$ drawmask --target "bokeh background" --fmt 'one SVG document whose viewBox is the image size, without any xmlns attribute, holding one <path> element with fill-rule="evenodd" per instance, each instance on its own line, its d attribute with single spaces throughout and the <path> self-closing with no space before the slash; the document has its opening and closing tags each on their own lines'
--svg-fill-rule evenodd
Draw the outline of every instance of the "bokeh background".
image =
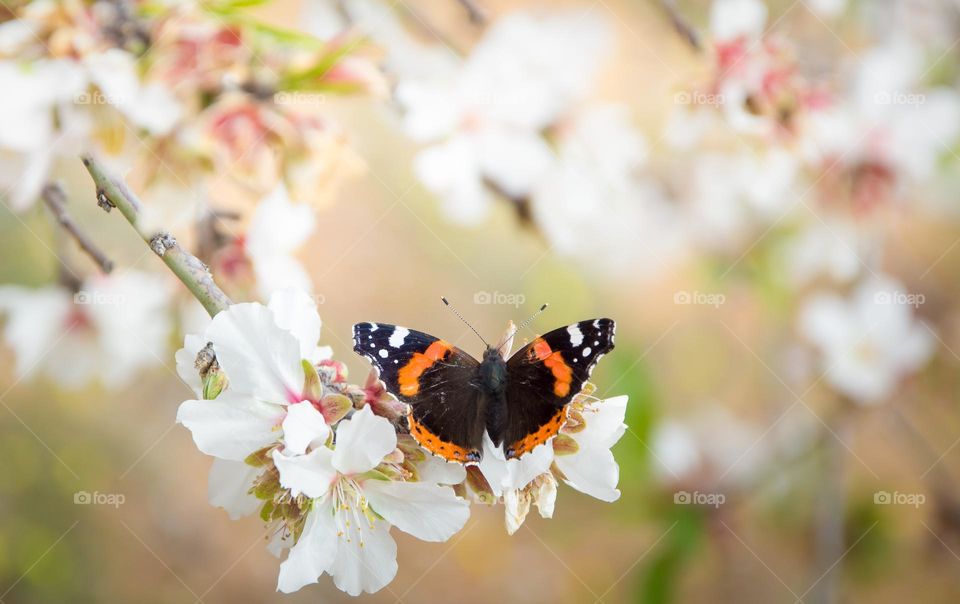
<svg viewBox="0 0 960 604">
<path fill-rule="evenodd" d="M 618 103 L 645 149 L 620 128 L 597 128 L 595 145 L 569 151 L 570 170 L 605 174 L 602 186 L 548 176 L 559 187 L 516 192 L 484 174 L 489 197 L 480 216 L 450 220 L 451 191 L 430 184 L 416 158 L 431 143 L 411 134 L 406 120 L 415 110 L 429 111 L 398 99 L 399 83 L 448 69 L 417 57 L 390 54 L 391 39 L 373 35 L 359 47 L 368 65 L 302 93 L 303 108 L 336 125 L 335 155 L 315 185 L 315 227 L 290 254 L 306 270 L 324 322 L 322 338 L 361 384 L 369 365 L 351 351 L 351 325 L 362 320 L 396 323 L 431 332 L 479 355 L 482 345 L 438 300 L 445 294 L 488 340 L 550 302 L 533 327 L 541 332 L 585 318 L 608 315 L 618 321 L 617 347 L 593 373 L 599 396 L 629 395 L 626 434 L 614 449 L 621 471 L 619 502 L 605 504 L 562 486 L 553 520 L 532 516 L 513 537 L 503 530 L 502 508 L 474 505 L 466 528 L 445 544 L 426 543 L 398 534 L 400 573 L 388 588 L 363 600 L 418 602 L 950 602 L 960 596 L 960 411 L 957 406 L 960 332 L 955 275 L 960 271 L 956 85 L 960 60 L 960 6 L 954 2 L 771 1 L 758 22 L 751 2 L 735 2 L 725 22 L 710 1 L 476 2 L 484 16 L 473 21 L 459 1 L 383 2 L 416 42 L 460 63 L 500 22 L 517 14 L 588 16 L 571 27 L 573 43 L 523 49 L 574 81 L 579 90 L 537 135 L 562 156 L 565 137 L 591 105 Z M 196 450 L 188 431 L 174 422 L 177 405 L 192 394 L 176 375 L 173 353 L 198 319 L 188 295 L 119 215 L 100 211 L 84 167 L 64 148 L 48 174 L 67 190 L 69 212 L 115 263 L 114 274 L 143 270 L 160 280 L 135 291 L 164 292 L 166 303 L 123 329 L 144 366 L 118 385 L 99 378 L 77 386 L 56 378 L 100 353 L 65 338 L 44 340 L 43 371 L 21 371 L 10 303 L 0 355 L 0 599 L 4 602 L 349 602 L 327 578 L 290 596 L 275 592 L 278 562 L 265 549 L 266 529 L 256 517 L 233 521 L 207 501 L 208 458 Z M 202 254 L 235 300 L 262 299 L 246 272 L 227 274 L 221 253 L 248 228 L 261 191 L 195 155 L 164 155 L 163 135 L 144 134 L 141 126 L 112 126 L 118 156 L 153 149 L 119 168 L 184 245 Z M 66 287 L 62 261 L 82 280 L 98 272 L 38 203 L 17 208 L 8 194 L 0 214 L 0 281 L 22 288 Z M 249 23 L 321 35 L 318 14 L 350 8 L 279 1 L 230 5 Z M 826 335 L 809 326 L 809 304 L 827 295 L 854 301 L 862 284 L 895 279 L 827 321 Z M 578 62 L 577 26 L 602 20 L 603 60 L 590 70 Z M 223 212 L 218 238 L 209 235 L 192 199 Z M 63 333 L 37 302 L 36 339 Z M 78 505 L 78 492 L 120 495 L 122 505 Z M 34 52 L 4 49 L 5 62 L 37 60 Z M 12 129 L 20 110 L 8 101 L 0 121 Z M 15 148 L 3 157 L 10 169 L 23 176 Z M 162 7 L 130 3 L 135 15 Z M 8 21 L 24 7 L 5 3 Z M 242 23 L 225 9 L 213 18 Z M 93 137 L 102 151 L 106 126 Z M 898 309 L 870 314 L 877 304 Z"/>
</svg>

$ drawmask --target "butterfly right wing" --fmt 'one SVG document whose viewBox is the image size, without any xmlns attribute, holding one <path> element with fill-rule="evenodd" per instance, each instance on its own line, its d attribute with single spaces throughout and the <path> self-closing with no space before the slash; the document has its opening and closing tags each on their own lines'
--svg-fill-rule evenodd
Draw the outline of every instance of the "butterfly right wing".
<svg viewBox="0 0 960 604">
<path fill-rule="evenodd" d="M 368 359 L 377 369 L 389 392 L 411 407 L 409 420 L 410 433 L 419 444 L 430 452 L 447 460 L 462 463 L 475 463 L 480 460 L 484 422 L 479 398 L 480 390 L 475 386 L 479 362 L 463 351 L 449 343 L 424 333 L 393 325 L 373 323 L 359 323 L 354 326 L 354 351 Z"/>
</svg>

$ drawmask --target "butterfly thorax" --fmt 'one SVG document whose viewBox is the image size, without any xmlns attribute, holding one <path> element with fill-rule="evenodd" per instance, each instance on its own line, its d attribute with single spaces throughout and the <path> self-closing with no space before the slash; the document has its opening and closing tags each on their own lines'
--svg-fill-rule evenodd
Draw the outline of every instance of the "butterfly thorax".
<svg viewBox="0 0 960 604">
<path fill-rule="evenodd" d="M 502 441 L 507 419 L 507 403 L 506 398 L 507 376 L 507 365 L 500 352 L 493 348 L 487 348 L 479 368 L 479 383 L 481 394 L 485 401 L 487 431 L 495 445 L 499 446 Z"/>
</svg>

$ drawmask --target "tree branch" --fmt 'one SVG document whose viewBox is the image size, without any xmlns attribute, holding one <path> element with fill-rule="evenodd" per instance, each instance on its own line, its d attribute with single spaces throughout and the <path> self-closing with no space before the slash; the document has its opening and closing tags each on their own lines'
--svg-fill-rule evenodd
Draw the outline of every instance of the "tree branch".
<svg viewBox="0 0 960 604">
<path fill-rule="evenodd" d="M 699 33 L 685 18 L 680 12 L 673 0 L 659 0 L 660 6 L 666 13 L 674 29 L 693 50 L 697 52 L 703 51 Z"/>
<path fill-rule="evenodd" d="M 45 186 L 42 192 L 42 198 L 61 227 L 75 240 L 78 245 L 98 266 L 103 273 L 110 273 L 113 267 L 113 263 L 80 228 L 73 220 L 66 210 L 66 195 L 59 183 L 50 183 Z"/>
<path fill-rule="evenodd" d="M 91 155 L 83 155 L 82 160 L 97 187 L 97 201 L 99 206 L 108 212 L 116 207 L 127 221 L 131 224 L 141 237 L 200 302 L 212 317 L 232 304 L 230 300 L 214 281 L 206 265 L 179 245 L 171 234 L 164 231 L 150 230 L 139 222 L 141 203 L 124 182 L 111 176 Z"/>
<path fill-rule="evenodd" d="M 459 0 L 459 2 L 467 13 L 470 22 L 476 25 L 481 26 L 486 23 L 486 12 L 473 0 Z"/>
</svg>

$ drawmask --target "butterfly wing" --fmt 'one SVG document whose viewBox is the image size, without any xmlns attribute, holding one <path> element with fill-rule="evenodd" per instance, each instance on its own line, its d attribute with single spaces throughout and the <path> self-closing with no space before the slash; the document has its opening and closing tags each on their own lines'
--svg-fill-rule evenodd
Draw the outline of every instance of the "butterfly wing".
<svg viewBox="0 0 960 604">
<path fill-rule="evenodd" d="M 484 422 L 476 380 L 479 362 L 450 343 L 421 332 L 393 325 L 372 323 L 359 323 L 354 326 L 354 351 L 367 358 L 377 369 L 388 390 L 401 401 L 410 405 L 411 412 L 408 418 L 411 434 L 421 446 L 444 459 L 464 463 L 476 463 L 480 458 Z"/>
<path fill-rule="evenodd" d="M 600 358 L 614 348 L 615 321 L 604 318 L 579 322 L 550 332 L 534 340 L 518 351 L 507 361 L 507 420 L 502 439 L 507 458 L 517 458 L 556 435 L 566 420 L 566 407 L 581 390 Z"/>
</svg>

